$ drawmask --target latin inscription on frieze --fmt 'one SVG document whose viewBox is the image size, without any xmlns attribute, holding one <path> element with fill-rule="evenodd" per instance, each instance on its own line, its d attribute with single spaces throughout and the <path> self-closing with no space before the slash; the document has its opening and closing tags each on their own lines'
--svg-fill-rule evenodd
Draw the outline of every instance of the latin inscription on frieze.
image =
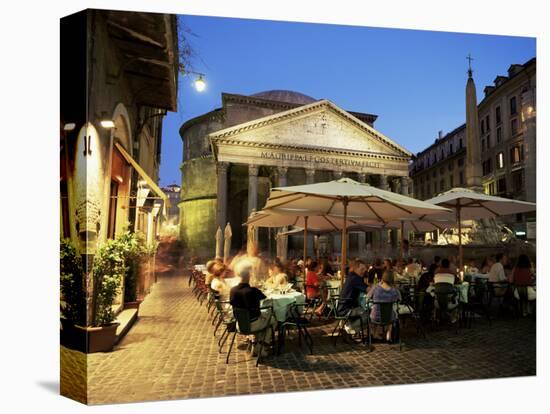
<svg viewBox="0 0 550 414">
<path fill-rule="evenodd" d="M 332 164 L 338 166 L 343 166 L 359 168 L 380 168 L 383 166 L 378 162 L 363 160 L 346 159 L 334 157 L 310 154 L 290 153 L 266 152 L 261 152 L 261 159 L 272 159 L 284 161 L 297 161 L 306 163 L 323 164 Z"/>
</svg>

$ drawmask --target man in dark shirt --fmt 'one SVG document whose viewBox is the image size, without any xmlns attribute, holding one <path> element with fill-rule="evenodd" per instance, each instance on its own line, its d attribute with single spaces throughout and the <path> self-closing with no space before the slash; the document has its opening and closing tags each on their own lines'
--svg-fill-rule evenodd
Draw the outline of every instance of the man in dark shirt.
<svg viewBox="0 0 550 414">
<path fill-rule="evenodd" d="M 251 273 L 253 268 L 253 264 L 244 258 L 234 270 L 236 274 L 242 280 L 239 284 L 231 289 L 230 294 L 230 304 L 235 308 L 243 308 L 249 311 L 251 322 L 250 326 L 253 331 L 261 330 L 270 324 L 275 331 L 277 322 L 271 311 L 263 313 L 260 310 L 260 302 L 267 297 L 257 288 L 250 286 L 249 282 Z M 257 354 L 259 346 L 259 342 L 262 341 L 269 345 L 271 342 L 271 330 L 268 329 L 259 334 L 255 335 L 255 340 L 256 344 L 253 348 L 253 354 Z M 267 350 L 264 348 L 262 353 L 267 354 Z"/>
<path fill-rule="evenodd" d="M 341 316 L 351 310 L 350 316 L 352 320 L 345 328 L 348 333 L 353 334 L 360 329 L 361 323 L 358 317 L 363 318 L 363 327 L 365 327 L 367 322 L 367 314 L 364 309 L 360 306 L 359 299 L 361 293 L 366 294 L 368 287 L 365 283 L 362 275 L 364 275 L 366 270 L 366 264 L 361 260 L 355 260 L 350 268 L 350 272 L 346 277 L 340 296 L 341 300 L 338 307 L 338 312 Z"/>
</svg>

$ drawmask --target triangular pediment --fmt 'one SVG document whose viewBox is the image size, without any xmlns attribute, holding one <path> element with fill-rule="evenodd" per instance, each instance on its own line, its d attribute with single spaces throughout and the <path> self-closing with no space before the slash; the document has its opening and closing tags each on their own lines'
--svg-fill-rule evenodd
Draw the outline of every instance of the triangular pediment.
<svg viewBox="0 0 550 414">
<path fill-rule="evenodd" d="M 241 124 L 209 134 L 213 144 L 230 141 L 247 145 L 262 145 L 286 147 L 301 147 L 305 148 L 363 153 L 370 153 L 401 157 L 411 157 L 411 153 L 385 136 L 381 133 L 331 102 L 327 100 L 322 100 L 313 103 Z"/>
</svg>

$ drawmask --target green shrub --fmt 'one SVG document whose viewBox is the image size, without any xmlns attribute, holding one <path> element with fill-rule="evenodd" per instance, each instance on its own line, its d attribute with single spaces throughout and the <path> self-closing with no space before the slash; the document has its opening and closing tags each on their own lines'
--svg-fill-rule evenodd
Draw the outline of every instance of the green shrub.
<svg viewBox="0 0 550 414">
<path fill-rule="evenodd" d="M 71 244 L 69 240 L 62 239 L 60 243 L 60 285 L 63 304 L 61 311 L 62 316 L 70 322 L 84 327 L 86 323 L 86 298 L 85 277 L 83 269 L 81 257 L 77 253 L 75 247 Z"/>
</svg>

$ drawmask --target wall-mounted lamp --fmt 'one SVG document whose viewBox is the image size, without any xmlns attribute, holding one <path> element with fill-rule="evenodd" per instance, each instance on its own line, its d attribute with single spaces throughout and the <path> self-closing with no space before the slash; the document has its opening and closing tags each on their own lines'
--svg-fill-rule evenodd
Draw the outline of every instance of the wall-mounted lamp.
<svg viewBox="0 0 550 414">
<path fill-rule="evenodd" d="M 111 129 L 115 127 L 115 122 L 114 124 L 113 120 L 108 117 L 106 112 L 102 112 L 102 114 L 100 122 L 101 126 L 106 129 Z"/>
<path fill-rule="evenodd" d="M 72 131 L 75 129 L 76 125 L 75 123 L 67 123 L 63 126 L 63 130 L 67 132 Z"/>
</svg>

